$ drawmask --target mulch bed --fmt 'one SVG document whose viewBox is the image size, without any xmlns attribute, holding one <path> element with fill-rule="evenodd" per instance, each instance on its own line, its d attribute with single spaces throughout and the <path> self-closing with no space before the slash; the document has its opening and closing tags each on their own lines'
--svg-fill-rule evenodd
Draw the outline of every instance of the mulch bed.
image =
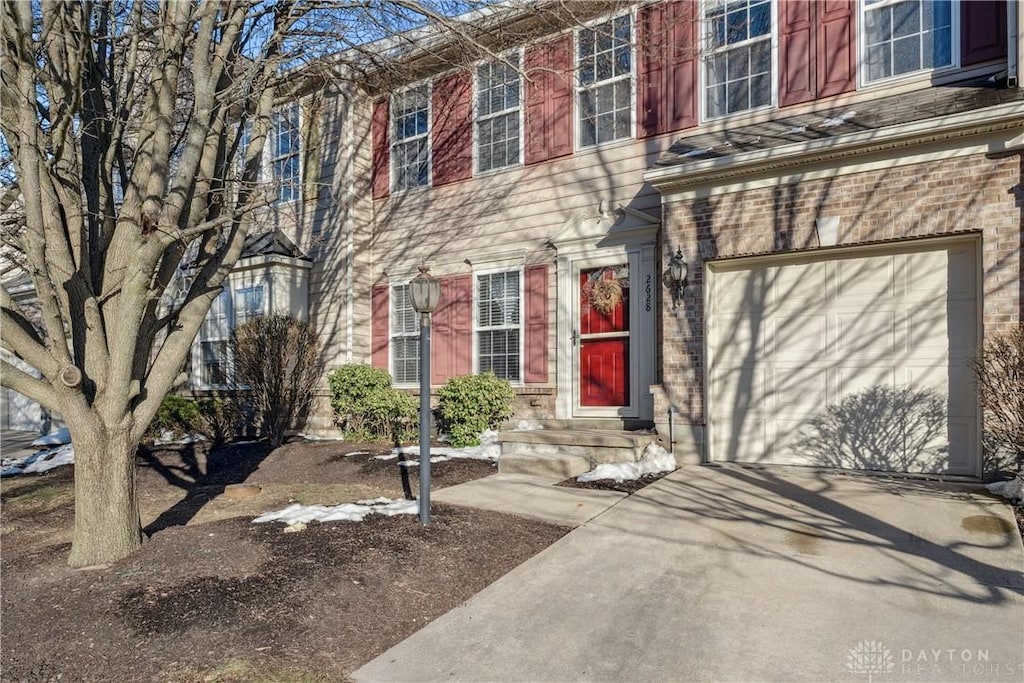
<svg viewBox="0 0 1024 683">
<path fill-rule="evenodd" d="M 70 523 L 72 468 L 67 466 L 13 485 L 5 479 L 2 494 L 5 509 L 0 606 L 4 638 L 0 658 L 4 681 L 77 680 L 339 680 L 436 617 L 453 608 L 566 533 L 568 529 L 497 513 L 434 504 L 431 525 L 422 527 L 415 516 L 371 517 L 361 523 L 312 523 L 302 532 L 284 533 L 282 523 L 253 525 L 249 515 L 199 523 L 183 514 L 178 525 L 166 517 L 137 554 L 105 569 L 76 571 L 66 567 L 68 544 L 50 542 L 53 525 Z M 215 488 L 244 481 L 268 486 L 306 482 L 351 484 L 382 491 L 402 491 L 401 471 L 396 462 L 343 454 L 373 447 L 335 442 L 293 443 L 271 452 L 261 444 L 215 449 L 178 447 L 143 453 L 138 483 L 143 505 L 164 499 L 170 487 Z M 484 476 L 495 470 L 489 462 L 458 460 L 434 464 L 432 474 L 437 487 Z M 416 468 L 408 469 L 415 490 Z M 46 522 L 36 524 L 30 508 Z"/>
</svg>

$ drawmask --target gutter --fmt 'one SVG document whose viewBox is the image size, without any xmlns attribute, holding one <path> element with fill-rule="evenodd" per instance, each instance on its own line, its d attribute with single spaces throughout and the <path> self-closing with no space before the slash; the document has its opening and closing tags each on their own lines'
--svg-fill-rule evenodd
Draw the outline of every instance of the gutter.
<svg viewBox="0 0 1024 683">
<path fill-rule="evenodd" d="M 732 155 L 648 169 L 643 178 L 662 192 L 699 183 L 705 184 L 709 181 L 738 177 L 768 170 L 783 169 L 815 162 L 837 159 L 981 133 L 1020 128 L 1022 124 L 1021 101 L 1015 101 L 968 112 L 928 119 L 871 130 Z M 1024 142 L 1019 135 L 1013 143 L 1014 147 L 1021 146 Z"/>
</svg>

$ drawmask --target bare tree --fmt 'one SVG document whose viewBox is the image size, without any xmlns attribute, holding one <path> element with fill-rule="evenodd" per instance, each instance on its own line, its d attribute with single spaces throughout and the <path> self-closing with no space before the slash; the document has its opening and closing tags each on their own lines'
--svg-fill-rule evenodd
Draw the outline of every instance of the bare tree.
<svg viewBox="0 0 1024 683">
<path fill-rule="evenodd" d="M 264 0 L 161 2 L 151 0 L 3 2 L 0 65 L 0 229 L 5 283 L 15 271 L 31 279 L 36 297 L 30 308 L 15 301 L 6 286 L 0 288 L 0 338 L 3 348 L 36 370 L 37 376 L 3 361 L 1 383 L 63 415 L 76 446 L 75 529 L 69 563 L 78 566 L 111 562 L 130 554 L 142 543 L 135 486 L 135 449 L 165 395 L 186 379 L 183 369 L 196 333 L 241 253 L 248 232 L 274 194 L 260 171 L 276 104 L 308 87 L 323 88 L 344 73 L 378 92 L 394 83 L 471 62 L 615 5 L 611 2 L 505 2 L 500 21 L 483 0 L 336 0 Z M 476 12 L 458 22 L 449 17 L 466 10 Z"/>
</svg>

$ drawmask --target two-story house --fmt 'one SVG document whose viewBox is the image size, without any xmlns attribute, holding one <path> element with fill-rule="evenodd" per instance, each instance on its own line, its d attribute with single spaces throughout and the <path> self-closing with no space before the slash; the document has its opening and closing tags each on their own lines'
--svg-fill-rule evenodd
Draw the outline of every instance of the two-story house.
<svg viewBox="0 0 1024 683">
<path fill-rule="evenodd" d="M 418 376 L 417 322 L 406 285 L 423 262 L 443 281 L 443 300 L 434 318 L 431 378 L 435 385 L 458 373 L 493 371 L 516 386 L 521 417 L 610 418 L 671 429 L 678 455 L 694 460 L 800 464 L 980 475 L 980 418 L 969 366 L 983 337 L 1021 321 L 1021 139 L 1024 102 L 1017 79 L 1021 16 L 1017 2 L 732 0 L 728 1 L 639 3 L 580 20 L 521 45 L 498 45 L 493 57 L 436 72 L 408 57 L 412 77 L 354 103 L 351 152 L 367 156 L 369 179 L 354 164 L 353 229 L 332 250 L 350 255 L 346 287 L 311 289 L 311 310 L 333 311 L 324 328 L 337 362 L 343 352 L 389 370 L 399 386 L 415 387 Z M 688 274 L 683 282 L 670 281 L 675 255 Z M 351 327 L 340 333 L 336 308 L 347 310 Z M 864 447 L 843 450 L 843 437 L 864 439 Z"/>
<path fill-rule="evenodd" d="M 328 368 L 361 360 L 389 370 L 398 386 L 414 389 L 419 378 L 418 323 L 406 286 L 424 262 L 443 283 L 442 301 L 434 316 L 431 379 L 435 387 L 457 374 L 491 371 L 515 385 L 518 417 L 619 421 L 669 434 L 680 460 L 827 465 L 863 469 L 982 474 L 981 419 L 969 366 L 985 336 L 1022 322 L 1021 258 L 1024 96 L 1017 83 L 1024 20 L 1019 2 L 948 0 L 682 0 L 675 2 L 587 3 L 558 25 L 549 15 L 500 9 L 472 16 L 471 23 L 494 42 L 486 58 L 467 57 L 458 41 L 428 31 L 390 45 L 403 67 L 372 74 L 362 87 L 324 88 L 292 97 L 278 116 L 267 165 L 282 194 L 266 221 L 279 234 L 256 241 L 195 345 L 193 388 L 216 387 L 223 372 L 223 340 L 231 325 L 270 310 L 300 310 L 320 329 Z M 324 399 L 312 426 L 327 429 L 332 419 Z"/>
</svg>

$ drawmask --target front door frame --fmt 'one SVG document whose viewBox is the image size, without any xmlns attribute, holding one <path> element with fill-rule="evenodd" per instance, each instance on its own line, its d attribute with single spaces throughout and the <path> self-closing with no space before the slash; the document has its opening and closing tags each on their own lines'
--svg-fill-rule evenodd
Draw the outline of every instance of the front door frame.
<svg viewBox="0 0 1024 683">
<path fill-rule="evenodd" d="M 657 303 L 655 244 L 649 243 L 645 245 L 611 247 L 561 255 L 556 260 L 558 297 L 556 321 L 557 347 L 557 383 L 556 418 L 563 419 L 578 417 L 604 417 L 653 419 L 653 401 L 648 387 L 655 382 L 656 338 L 655 314 Z M 629 347 L 630 403 L 624 407 L 580 407 L 579 346 L 573 343 L 573 330 L 579 326 L 579 274 L 581 269 L 611 265 L 626 262 L 630 270 L 630 342 Z"/>
</svg>

